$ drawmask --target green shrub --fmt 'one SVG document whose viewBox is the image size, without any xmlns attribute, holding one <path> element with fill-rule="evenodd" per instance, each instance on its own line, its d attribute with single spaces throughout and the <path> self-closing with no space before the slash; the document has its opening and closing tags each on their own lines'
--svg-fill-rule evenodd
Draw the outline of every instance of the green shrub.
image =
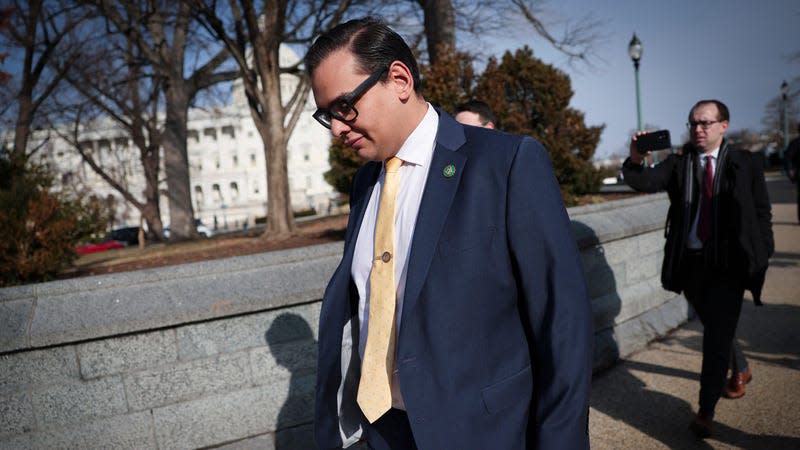
<svg viewBox="0 0 800 450">
<path fill-rule="evenodd" d="M 52 178 L 45 168 L 28 162 L 23 168 L 12 163 L 6 150 L 0 148 L 0 286 L 6 286 L 43 281 L 53 278 L 58 271 L 77 257 L 74 248 L 78 242 L 104 229 L 107 215 L 101 202 L 91 198 L 83 198 L 77 195 L 53 191 Z"/>
<path fill-rule="evenodd" d="M 330 170 L 324 173 L 324 178 L 337 192 L 349 196 L 352 179 L 358 169 L 364 162 L 358 155 L 354 149 L 346 145 L 339 139 L 333 139 L 329 148 L 329 158 Z"/>
</svg>

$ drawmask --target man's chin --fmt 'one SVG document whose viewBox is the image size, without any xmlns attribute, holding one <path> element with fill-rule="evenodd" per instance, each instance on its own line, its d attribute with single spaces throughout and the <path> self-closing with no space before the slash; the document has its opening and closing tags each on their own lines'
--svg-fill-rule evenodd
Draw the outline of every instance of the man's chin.
<svg viewBox="0 0 800 450">
<path fill-rule="evenodd" d="M 382 159 L 377 156 L 377 154 L 374 149 L 367 147 L 362 147 L 354 149 L 360 158 L 366 161 L 379 161 Z"/>
</svg>

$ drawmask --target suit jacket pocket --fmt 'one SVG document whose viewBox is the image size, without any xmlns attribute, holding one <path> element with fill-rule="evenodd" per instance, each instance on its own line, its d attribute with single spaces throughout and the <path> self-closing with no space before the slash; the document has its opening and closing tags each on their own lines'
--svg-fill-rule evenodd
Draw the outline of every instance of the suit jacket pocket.
<svg viewBox="0 0 800 450">
<path fill-rule="evenodd" d="M 485 388 L 481 392 L 485 407 L 488 413 L 493 414 L 512 406 L 522 401 L 529 402 L 532 394 L 533 385 L 532 370 L 530 365 L 519 372 L 499 382 Z"/>
</svg>

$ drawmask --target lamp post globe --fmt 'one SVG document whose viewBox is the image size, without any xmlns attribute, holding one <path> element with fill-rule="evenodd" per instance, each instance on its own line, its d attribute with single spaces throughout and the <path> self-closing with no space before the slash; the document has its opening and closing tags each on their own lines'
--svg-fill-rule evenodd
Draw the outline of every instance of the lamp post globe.
<svg viewBox="0 0 800 450">
<path fill-rule="evenodd" d="M 634 66 L 638 68 L 639 61 L 642 55 L 643 49 L 641 42 L 638 38 L 634 32 L 632 39 L 629 44 L 628 49 L 629 54 L 634 63 Z"/>
</svg>

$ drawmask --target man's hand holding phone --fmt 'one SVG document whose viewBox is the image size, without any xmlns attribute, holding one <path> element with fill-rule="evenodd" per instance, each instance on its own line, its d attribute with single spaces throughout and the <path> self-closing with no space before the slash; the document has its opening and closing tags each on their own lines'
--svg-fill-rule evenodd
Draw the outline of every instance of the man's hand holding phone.
<svg viewBox="0 0 800 450">
<path fill-rule="evenodd" d="M 668 130 L 653 131 L 655 132 L 638 131 L 632 138 L 629 150 L 631 163 L 640 164 L 652 151 L 671 148 L 671 144 L 670 135 Z"/>
</svg>

